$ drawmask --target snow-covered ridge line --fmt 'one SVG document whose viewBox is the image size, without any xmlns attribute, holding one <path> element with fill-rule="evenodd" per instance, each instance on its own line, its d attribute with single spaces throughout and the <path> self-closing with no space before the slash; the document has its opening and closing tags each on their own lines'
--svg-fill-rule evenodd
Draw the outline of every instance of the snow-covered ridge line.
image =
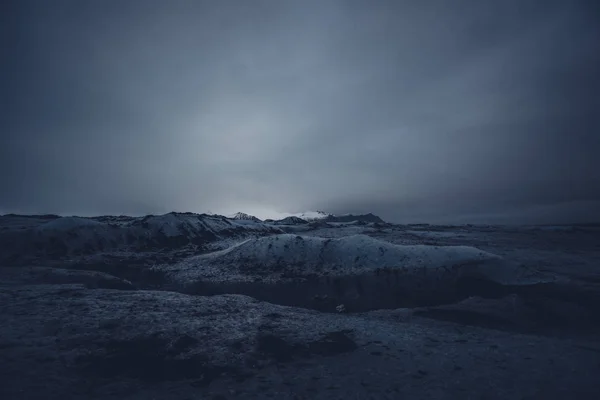
<svg viewBox="0 0 600 400">
<path fill-rule="evenodd" d="M 290 213 L 289 217 L 296 217 L 302 219 L 306 221 L 313 221 L 318 220 L 325 219 L 333 215 L 322 211 L 308 211 L 306 212 L 291 214 Z"/>
<path fill-rule="evenodd" d="M 182 213 L 170 213 L 162 215 L 150 215 L 143 217 L 120 218 L 113 220 L 108 217 L 93 218 L 77 217 L 60 217 L 52 219 L 31 219 L 25 222 L 17 221 L 13 230 L 7 222 L 8 228 L 0 231 L 0 261 L 9 259 L 13 263 L 31 256 L 58 259 L 68 256 L 92 254 L 112 250 L 123 250 L 140 251 L 164 249 L 173 249 L 188 245 L 202 245 L 219 240 L 235 237 L 242 237 L 279 233 L 283 232 L 277 227 L 259 222 L 230 220 L 225 217 L 202 214 Z"/>
<path fill-rule="evenodd" d="M 335 265 L 341 268 L 346 268 L 353 266 L 372 268 L 386 265 L 390 266 L 401 265 L 405 268 L 418 267 L 423 265 L 434 266 L 445 264 L 449 262 L 462 262 L 478 259 L 499 259 L 499 256 L 469 246 L 452 246 L 444 247 L 420 245 L 403 246 L 376 239 L 366 235 L 355 235 L 334 239 L 301 236 L 290 234 L 284 234 L 254 239 L 245 242 L 229 253 L 231 257 L 226 261 L 233 262 L 241 260 L 258 262 L 262 264 L 289 263 L 301 263 L 318 266 L 327 265 Z M 206 258 L 214 258 L 211 254 Z"/>
<path fill-rule="evenodd" d="M 234 214 L 226 217 L 229 219 L 243 221 L 263 222 L 260 219 L 252 215 L 241 212 L 238 212 Z"/>
<path fill-rule="evenodd" d="M 368 311 L 373 309 L 407 307 L 450 303 L 472 295 L 475 286 L 488 285 L 495 288 L 518 287 L 554 282 L 556 277 L 508 262 L 500 256 L 467 246 L 397 245 L 361 234 L 333 239 L 289 234 L 281 234 L 247 240 L 223 251 L 191 257 L 178 263 L 155 265 L 156 269 L 165 275 L 174 289 L 196 294 L 209 295 L 228 293 L 243 294 L 274 303 L 333 311 L 340 305 L 353 312 Z"/>
<path fill-rule="evenodd" d="M 328 276 L 360 274 L 370 270 L 385 268 L 399 268 L 403 270 L 425 268 L 438 268 L 494 260 L 502 260 L 499 256 L 469 246 L 436 246 L 416 245 L 406 246 L 393 244 L 364 235 L 356 235 L 333 239 L 285 234 L 270 236 L 247 240 L 224 251 L 193 257 L 172 267 L 177 270 L 187 270 L 193 275 L 204 274 L 218 280 L 240 279 L 241 274 L 251 279 L 255 276 L 268 276 L 278 277 L 284 272 L 294 270 L 303 275 L 327 273 Z"/>
</svg>

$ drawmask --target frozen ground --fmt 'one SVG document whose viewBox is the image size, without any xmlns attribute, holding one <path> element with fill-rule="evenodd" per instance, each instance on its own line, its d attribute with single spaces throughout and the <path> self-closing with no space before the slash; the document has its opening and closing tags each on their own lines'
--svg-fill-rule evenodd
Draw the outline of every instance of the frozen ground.
<svg viewBox="0 0 600 400">
<path fill-rule="evenodd" d="M 301 399 L 600 399 L 600 227 L 590 226 L 516 227 L 482 226 L 398 226 L 386 224 L 272 224 L 187 214 L 169 214 L 150 218 L 102 217 L 92 219 L 0 216 L 0 399 L 218 399 L 249 398 Z M 320 300 L 319 305 L 298 300 L 304 297 Z M 60 253 L 50 251 L 56 242 L 63 245 Z M 86 242 L 88 251 L 78 251 Z M 196 292 L 184 284 L 192 282 Z"/>
</svg>

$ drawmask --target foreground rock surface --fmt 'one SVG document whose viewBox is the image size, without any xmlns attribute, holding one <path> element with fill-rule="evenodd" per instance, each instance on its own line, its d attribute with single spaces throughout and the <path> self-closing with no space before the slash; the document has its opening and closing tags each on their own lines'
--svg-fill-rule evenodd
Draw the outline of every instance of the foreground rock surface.
<svg viewBox="0 0 600 400">
<path fill-rule="evenodd" d="M 0 399 L 147 399 L 151 398 L 196 399 L 253 398 L 306 399 L 390 398 L 447 399 L 483 398 L 490 399 L 593 399 L 600 395 L 597 377 L 600 372 L 600 344 L 592 338 L 560 338 L 543 335 L 524 335 L 517 329 L 504 329 L 502 325 L 490 326 L 473 318 L 469 321 L 446 321 L 419 316 L 419 310 L 380 311 L 364 314 L 326 314 L 264 303 L 245 296 L 229 295 L 206 297 L 159 291 L 89 289 L 80 284 L 13 283 L 0 285 L 0 378 Z M 477 302 L 478 312 L 482 313 L 482 302 Z"/>
<path fill-rule="evenodd" d="M 33 251 L 35 263 L 19 258 L 19 264 L 28 268 L 0 268 L 0 399 L 210 399 L 265 398 L 298 399 L 529 399 L 600 398 L 597 377 L 600 372 L 600 231 L 599 227 L 397 226 L 386 224 L 331 223 L 280 225 L 272 231 L 253 221 L 226 222 L 185 213 L 148 218 L 102 216 L 89 222 L 52 216 L 0 218 L 0 265 L 17 265 L 5 257 L 14 248 L 7 236 L 31 240 L 41 237 L 59 237 L 69 249 L 67 259 L 43 256 L 53 241 L 42 246 L 40 255 Z M 336 290 L 370 309 L 380 305 L 358 295 L 356 280 L 313 286 L 315 275 L 328 268 L 335 279 L 348 273 L 340 265 L 369 269 L 375 277 L 379 268 L 381 283 L 372 292 L 385 299 L 387 287 L 402 281 L 377 264 L 379 248 L 395 244 L 431 249 L 442 246 L 468 246 L 502 256 L 482 263 L 462 264 L 457 268 L 485 279 L 468 282 L 463 292 L 485 297 L 458 298 L 453 304 L 365 312 L 336 304 Z M 181 260 L 198 260 L 199 251 L 213 251 L 214 265 L 267 284 L 270 280 L 282 285 L 273 302 L 294 293 L 291 289 L 332 293 L 331 314 L 264 303 L 245 296 L 223 295 L 200 279 L 200 290 L 214 298 L 140 289 L 168 289 L 165 273 L 186 271 Z M 342 247 L 346 256 L 322 265 L 306 263 L 312 258 L 292 234 L 287 243 L 267 245 L 264 258 L 258 245 L 255 252 L 221 251 L 246 239 L 284 229 L 328 240 L 364 233 L 378 239 L 376 247 Z M 135 244 L 114 252 L 101 238 L 103 232 L 116 232 L 122 229 L 158 235 L 141 252 Z M 211 225 L 217 233 L 210 245 L 177 247 L 187 242 L 187 222 Z M 93 232 L 91 254 L 77 254 L 86 232 Z M 255 286 L 258 298 L 267 286 Z M 113 226 L 108 230 L 99 227 L 94 221 Z M 46 230 L 35 227 L 55 220 Z M 454 287 L 441 278 L 442 288 Z M 205 263 L 192 262 L 190 271 Z M 41 235 L 18 234 L 42 230 Z M 33 240 L 24 254 L 36 247 Z M 230 286 L 229 294 L 241 288 Z"/>
</svg>

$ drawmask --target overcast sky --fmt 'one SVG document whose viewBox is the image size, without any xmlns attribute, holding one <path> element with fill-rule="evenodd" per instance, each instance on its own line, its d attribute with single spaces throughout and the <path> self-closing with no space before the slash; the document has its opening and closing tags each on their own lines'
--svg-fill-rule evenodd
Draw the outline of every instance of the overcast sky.
<svg viewBox="0 0 600 400">
<path fill-rule="evenodd" d="M 267 218 L 270 214 L 320 209 L 333 213 L 372 212 L 395 222 L 480 221 L 491 218 L 504 222 L 552 222 L 600 220 L 600 78 L 600 14 L 594 1 L 564 0 L 445 0 L 403 1 L 271 0 L 235 1 L 15 0 L 2 5 L 2 98 L 0 142 L 0 212 L 79 214 L 141 214 L 180 211 L 229 213 L 241 210 Z"/>
</svg>

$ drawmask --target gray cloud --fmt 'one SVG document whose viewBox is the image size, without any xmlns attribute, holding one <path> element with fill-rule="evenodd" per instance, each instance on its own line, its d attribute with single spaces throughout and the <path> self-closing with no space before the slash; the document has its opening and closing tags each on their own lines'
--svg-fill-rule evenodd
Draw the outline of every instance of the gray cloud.
<svg viewBox="0 0 600 400">
<path fill-rule="evenodd" d="M 533 208 L 600 200 L 598 97 L 600 45 L 594 4 L 582 1 L 274 1 L 52 1 L 16 1 L 4 14 L 8 55 L 3 72 L 4 99 L 0 155 L 0 211 L 73 213 L 80 214 L 121 213 L 137 214 L 179 211 L 252 212 L 288 212 L 323 209 L 333 212 L 376 212 L 391 220 L 457 220 L 466 215 L 517 215 Z M 538 217 L 542 222 L 563 218 L 558 211 Z"/>
</svg>

